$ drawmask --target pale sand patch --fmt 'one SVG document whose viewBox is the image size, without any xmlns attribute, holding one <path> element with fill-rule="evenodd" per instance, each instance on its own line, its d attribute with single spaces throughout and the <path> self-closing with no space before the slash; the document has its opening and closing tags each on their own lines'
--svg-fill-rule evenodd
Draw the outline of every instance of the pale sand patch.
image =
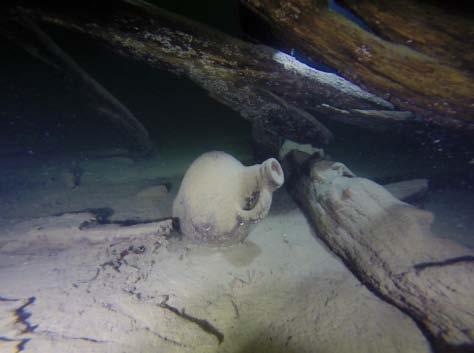
<svg viewBox="0 0 474 353">
<path fill-rule="evenodd" d="M 27 220 L 4 227 L 0 236 L 0 296 L 21 299 L 34 297 L 35 301 L 23 309 L 32 315 L 24 320 L 31 325 L 38 325 L 33 332 L 12 329 L 12 320 L 1 321 L 0 335 L 16 340 L 31 338 L 25 345 L 25 352 L 108 352 L 272 352 L 430 352 L 429 345 L 412 320 L 368 291 L 315 237 L 303 214 L 283 190 L 276 194 L 270 215 L 256 226 L 244 244 L 223 249 L 193 246 L 175 239 L 168 241 L 156 237 L 139 235 L 132 226 L 128 236 L 112 226 L 106 231 L 95 229 L 78 230 L 79 225 L 92 217 L 85 213 Z M 176 315 L 166 305 L 176 308 L 197 319 L 207 320 L 225 339 L 219 344 L 218 335 L 207 332 L 197 324 Z M 12 317 L 15 313 L 10 306 L 0 307 L 3 317 Z M 8 352 L 6 343 L 0 352 Z M 26 325 L 20 320 L 16 325 Z"/>
</svg>

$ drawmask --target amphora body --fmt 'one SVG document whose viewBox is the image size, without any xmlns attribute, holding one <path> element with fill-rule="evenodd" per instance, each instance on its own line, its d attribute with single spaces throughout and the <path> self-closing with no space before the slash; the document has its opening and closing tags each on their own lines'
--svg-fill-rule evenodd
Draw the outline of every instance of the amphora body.
<svg viewBox="0 0 474 353">
<path fill-rule="evenodd" d="M 214 151 L 203 154 L 192 163 L 185 175 L 173 204 L 173 217 L 178 218 L 181 234 L 195 242 L 220 245 L 236 243 L 245 239 L 249 233 L 251 225 L 258 222 L 267 215 L 271 205 L 272 193 L 282 185 L 284 181 L 283 171 L 277 159 L 270 158 L 261 164 L 245 167 L 237 159 L 226 153 L 218 151 Z"/>
</svg>

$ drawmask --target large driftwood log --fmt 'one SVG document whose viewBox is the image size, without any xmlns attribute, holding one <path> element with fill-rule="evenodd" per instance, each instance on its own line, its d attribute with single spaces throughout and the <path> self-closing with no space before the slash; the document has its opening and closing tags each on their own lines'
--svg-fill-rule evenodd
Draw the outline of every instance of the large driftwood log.
<svg viewBox="0 0 474 353">
<path fill-rule="evenodd" d="M 447 16 L 440 10 L 435 10 L 424 2 L 404 0 L 402 4 L 392 1 L 346 1 L 372 25 L 375 21 L 377 29 L 385 34 L 385 40 L 366 30 L 337 12 L 330 9 L 327 0 L 240 0 L 243 4 L 262 18 L 270 25 L 276 36 L 290 48 L 294 48 L 316 61 L 321 62 L 335 69 L 348 79 L 359 84 L 374 93 L 385 97 L 398 108 L 414 112 L 426 122 L 433 122 L 442 126 L 469 128 L 474 131 L 473 97 L 474 87 L 474 75 L 472 69 L 472 41 L 465 38 L 474 32 L 474 21 L 451 14 Z M 387 26 L 394 30 L 386 31 Z M 391 23 L 387 23 L 389 15 Z"/>
<path fill-rule="evenodd" d="M 158 8 L 140 0 L 124 0 L 103 8 L 85 9 L 52 8 L 45 6 L 25 6 L 20 9 L 38 20 L 85 34 L 110 44 L 115 51 L 154 66 L 187 76 L 209 92 L 212 97 L 239 112 L 245 118 L 258 123 L 260 127 L 280 136 L 301 142 L 324 143 L 330 140 L 331 134 L 315 117 L 324 117 L 361 125 L 365 127 L 389 127 L 414 120 L 410 113 L 393 110 L 393 106 L 385 100 L 368 93 L 338 76 L 313 69 L 299 62 L 290 56 L 265 46 L 251 44 L 234 38 Z"/>
<path fill-rule="evenodd" d="M 471 250 L 434 236 L 429 232 L 433 215 L 402 202 L 395 198 L 381 186 L 367 179 L 355 177 L 351 171 L 342 164 L 309 157 L 289 183 L 294 195 L 307 212 L 316 229 L 317 233 L 328 245 L 342 259 L 358 278 L 376 293 L 415 319 L 424 330 L 437 352 L 468 352 L 474 350 L 474 283 L 472 279 L 474 272 L 474 255 Z M 291 152 L 288 156 L 293 167 L 302 158 L 295 158 Z"/>
</svg>

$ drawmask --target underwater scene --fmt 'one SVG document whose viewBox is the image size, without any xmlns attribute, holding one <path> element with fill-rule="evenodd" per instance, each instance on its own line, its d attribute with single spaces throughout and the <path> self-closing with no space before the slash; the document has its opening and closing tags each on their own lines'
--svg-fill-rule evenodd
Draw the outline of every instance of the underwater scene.
<svg viewBox="0 0 474 353">
<path fill-rule="evenodd" d="M 197 2 L 171 0 L 43 1 L 4 1 L 0 10 L 0 353 L 422 353 L 474 352 L 474 17 L 468 2 L 363 0 L 210 0 Z"/>
</svg>

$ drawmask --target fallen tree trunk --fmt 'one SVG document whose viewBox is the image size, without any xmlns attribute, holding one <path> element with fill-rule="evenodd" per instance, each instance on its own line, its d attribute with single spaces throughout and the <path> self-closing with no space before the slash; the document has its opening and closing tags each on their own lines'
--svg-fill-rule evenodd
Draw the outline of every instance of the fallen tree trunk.
<svg viewBox="0 0 474 353">
<path fill-rule="evenodd" d="M 473 111 L 474 73 L 472 69 L 472 43 L 466 43 L 465 37 L 474 31 L 474 26 L 472 20 L 451 14 L 447 16 L 440 10 L 434 11 L 433 7 L 421 2 L 405 0 L 401 3 L 392 1 L 345 1 L 371 25 L 378 22 L 375 27 L 390 40 L 384 40 L 330 8 L 327 0 L 240 0 L 244 5 L 268 23 L 275 36 L 289 48 L 293 48 L 314 60 L 334 68 L 344 77 L 364 87 L 375 94 L 385 97 L 399 109 L 411 111 L 428 123 L 434 123 L 441 126 L 474 129 L 474 116 Z M 387 16 L 391 18 L 390 23 L 386 23 Z M 387 26 L 394 30 L 387 31 Z M 439 21 L 443 24 L 438 28 Z"/>
<path fill-rule="evenodd" d="M 469 249 L 434 236 L 429 229 L 434 216 L 398 200 L 381 186 L 367 179 L 355 177 L 351 171 L 342 164 L 311 157 L 301 164 L 301 152 L 291 152 L 287 158 L 287 163 L 293 168 L 299 164 L 299 169 L 289 182 L 292 193 L 306 211 L 315 227 L 318 235 L 346 264 L 359 279 L 382 298 L 393 304 L 412 317 L 426 333 L 436 352 L 472 352 L 474 348 L 474 283 L 472 279 L 474 272 L 474 253 Z"/>
<path fill-rule="evenodd" d="M 20 9 L 22 13 L 27 13 L 37 20 L 82 33 L 110 44 L 115 51 L 154 66 L 188 77 L 208 91 L 212 97 L 240 113 L 245 118 L 273 134 L 300 142 L 327 143 L 332 137 L 330 132 L 317 121 L 316 117 L 340 120 L 370 128 L 387 128 L 414 121 L 411 113 L 395 111 L 390 103 L 363 90 L 338 76 L 313 69 L 299 62 L 292 57 L 268 47 L 247 43 L 163 10 L 141 0 L 123 0 L 111 6 L 96 5 L 95 9 L 81 8 L 60 8 L 25 6 Z"/>
</svg>

